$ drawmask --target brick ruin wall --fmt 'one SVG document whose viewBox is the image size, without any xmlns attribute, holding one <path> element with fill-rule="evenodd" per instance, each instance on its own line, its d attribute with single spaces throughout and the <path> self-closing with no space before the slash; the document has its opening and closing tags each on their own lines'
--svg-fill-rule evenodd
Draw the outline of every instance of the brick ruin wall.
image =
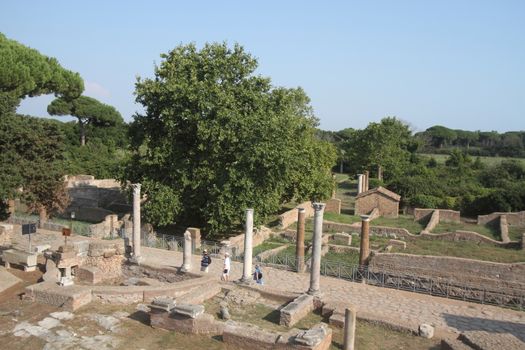
<svg viewBox="0 0 525 350">
<path fill-rule="evenodd" d="M 437 278 L 445 278 L 456 282 L 462 284 L 474 283 L 495 289 L 502 288 L 518 288 L 523 289 L 525 286 L 525 263 L 506 264 L 453 257 L 433 256 L 416 255 L 396 253 L 376 253 L 371 257 L 370 266 L 373 269 L 391 269 L 400 274 L 409 273 L 414 273 L 420 276 L 427 276 Z"/>
<path fill-rule="evenodd" d="M 313 217 L 314 213 L 314 210 L 312 206 L 312 202 L 308 201 L 302 203 L 295 208 L 285 212 L 279 216 L 280 227 L 285 228 L 291 225 L 297 221 L 298 217 L 298 208 L 305 208 L 305 218 Z"/>
<path fill-rule="evenodd" d="M 477 219 L 478 225 L 484 225 L 498 219 L 501 215 L 505 215 L 507 219 L 507 224 L 514 226 L 525 227 L 525 210 L 520 212 L 496 212 L 486 215 L 479 215 Z"/>
<path fill-rule="evenodd" d="M 324 211 L 326 212 L 340 214 L 341 212 L 341 200 L 339 199 L 333 198 L 326 201 L 326 206 Z"/>
<path fill-rule="evenodd" d="M 389 218 L 397 218 L 399 211 L 399 202 L 392 199 L 380 193 L 372 193 L 372 194 L 357 199 L 355 203 L 355 215 L 367 215 L 371 213 L 374 208 L 378 208 L 380 212 L 381 216 Z"/>
<path fill-rule="evenodd" d="M 415 208 L 413 213 L 415 221 L 419 221 L 423 219 L 429 218 L 435 211 L 439 211 L 439 218 L 440 222 L 447 222 L 460 223 L 460 212 L 452 210 L 444 209 L 433 209 L 419 208 Z"/>
</svg>

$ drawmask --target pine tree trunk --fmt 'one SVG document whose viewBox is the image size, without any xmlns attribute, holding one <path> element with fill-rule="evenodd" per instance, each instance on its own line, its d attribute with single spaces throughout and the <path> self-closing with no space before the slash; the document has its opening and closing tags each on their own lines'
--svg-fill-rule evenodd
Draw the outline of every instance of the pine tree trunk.
<svg viewBox="0 0 525 350">
<path fill-rule="evenodd" d="M 85 126 L 83 121 L 79 117 L 78 121 L 79 119 L 80 137 L 80 142 L 81 146 L 85 146 Z"/>
</svg>

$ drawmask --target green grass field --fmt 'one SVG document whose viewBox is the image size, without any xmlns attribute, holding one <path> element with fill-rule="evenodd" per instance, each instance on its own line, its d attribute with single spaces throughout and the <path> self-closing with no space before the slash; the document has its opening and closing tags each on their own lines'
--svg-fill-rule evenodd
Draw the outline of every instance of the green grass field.
<svg viewBox="0 0 525 350">
<path fill-rule="evenodd" d="M 491 165 L 499 164 L 501 161 L 506 160 L 516 160 L 523 163 L 525 166 L 525 159 L 523 158 L 500 157 L 480 157 L 481 162 L 485 164 L 490 166 Z M 429 159 L 432 157 L 439 163 L 437 164 L 444 164 L 445 162 L 449 157 L 448 155 L 444 154 L 425 154 L 421 153 L 423 154 L 417 154 L 423 157 L 425 157 Z M 472 160 L 474 161 L 477 157 L 475 156 L 471 156 Z"/>
</svg>

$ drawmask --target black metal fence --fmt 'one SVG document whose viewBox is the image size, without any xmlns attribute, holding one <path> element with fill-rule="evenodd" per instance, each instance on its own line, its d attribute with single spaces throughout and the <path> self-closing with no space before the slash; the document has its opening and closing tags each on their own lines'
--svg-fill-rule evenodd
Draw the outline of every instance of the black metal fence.
<svg viewBox="0 0 525 350">
<path fill-rule="evenodd" d="M 69 224 L 60 223 L 52 220 L 52 219 L 47 220 L 44 224 L 40 224 L 40 219 L 36 216 L 22 216 L 12 215 L 6 220 L 10 223 L 19 225 L 33 223 L 37 224 L 41 228 L 46 230 L 62 232 L 62 228 L 69 227 Z M 91 234 L 89 227 L 89 225 L 82 225 L 75 221 L 72 221 L 73 231 L 74 234 L 86 236 L 90 236 Z"/>
</svg>

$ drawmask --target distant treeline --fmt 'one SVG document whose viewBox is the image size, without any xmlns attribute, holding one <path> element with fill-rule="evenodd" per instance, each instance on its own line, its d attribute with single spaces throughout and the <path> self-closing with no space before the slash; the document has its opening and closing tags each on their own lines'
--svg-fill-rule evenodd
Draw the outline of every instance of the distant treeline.
<svg viewBox="0 0 525 350">
<path fill-rule="evenodd" d="M 490 156 L 513 157 L 525 157 L 525 131 L 511 131 L 503 133 L 499 133 L 495 131 L 470 131 L 455 129 L 450 129 L 443 126 L 437 125 L 431 127 L 424 131 L 415 134 L 415 136 L 421 143 L 419 150 L 424 153 L 449 154 L 452 148 L 459 148 L 463 150 L 468 154 L 472 156 Z"/>
</svg>

